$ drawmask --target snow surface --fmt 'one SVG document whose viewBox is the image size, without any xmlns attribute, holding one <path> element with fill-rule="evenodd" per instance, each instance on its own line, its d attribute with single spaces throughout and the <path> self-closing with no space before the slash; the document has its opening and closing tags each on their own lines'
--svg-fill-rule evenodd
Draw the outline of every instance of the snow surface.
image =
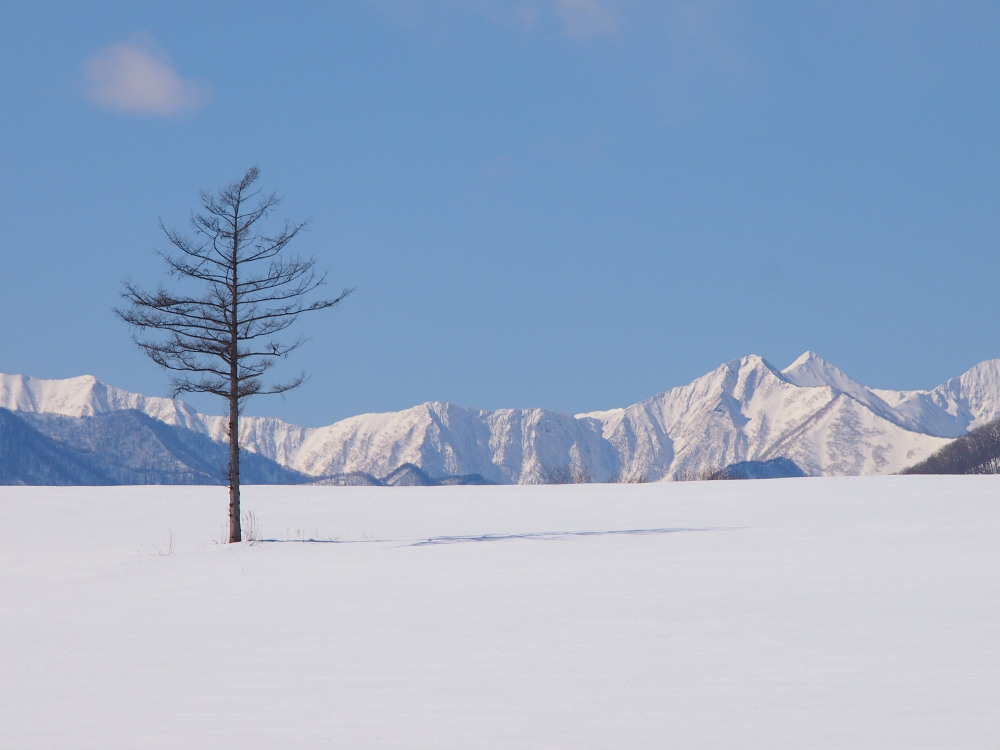
<svg viewBox="0 0 1000 750">
<path fill-rule="evenodd" d="M 418 488 L 247 487 L 243 496 L 269 543 L 220 545 L 227 490 L 206 487 L 0 488 L 0 746 L 25 750 L 145 748 L 537 748 L 549 750 L 689 748 L 979 750 L 1000 745 L 1000 510 L 998 477 L 867 477 L 661 484 Z"/>
</svg>

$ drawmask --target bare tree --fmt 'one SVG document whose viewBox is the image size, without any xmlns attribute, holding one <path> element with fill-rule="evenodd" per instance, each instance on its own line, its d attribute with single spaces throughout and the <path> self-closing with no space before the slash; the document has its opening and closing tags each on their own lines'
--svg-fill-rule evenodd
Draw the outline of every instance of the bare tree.
<svg viewBox="0 0 1000 750">
<path fill-rule="evenodd" d="M 260 171 L 252 166 L 241 179 L 213 194 L 201 192 L 202 211 L 191 215 L 192 238 L 161 226 L 172 248 L 160 252 L 170 275 L 195 288 L 192 294 L 172 292 L 161 286 L 148 292 L 126 279 L 122 296 L 129 305 L 114 312 L 134 329 L 133 340 L 155 363 L 175 373 L 171 378 L 172 396 L 187 393 L 211 393 L 228 400 L 229 484 L 229 542 L 241 542 L 239 417 L 244 400 L 253 395 L 280 394 L 302 385 L 304 374 L 283 382 L 265 384 L 263 377 L 272 366 L 303 344 L 302 337 L 282 342 L 275 337 L 294 323 L 300 314 L 334 307 L 353 291 L 347 288 L 335 297 L 310 300 L 311 293 L 325 283 L 325 273 L 317 273 L 314 260 L 287 256 L 283 251 L 307 224 L 286 222 L 272 235 L 265 231 L 266 218 L 280 203 L 279 197 L 255 187 Z"/>
</svg>

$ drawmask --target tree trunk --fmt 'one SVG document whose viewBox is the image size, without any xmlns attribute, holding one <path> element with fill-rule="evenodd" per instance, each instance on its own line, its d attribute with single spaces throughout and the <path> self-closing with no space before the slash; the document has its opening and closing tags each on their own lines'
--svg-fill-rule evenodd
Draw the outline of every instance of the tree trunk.
<svg viewBox="0 0 1000 750">
<path fill-rule="evenodd" d="M 241 524 L 240 497 L 239 424 L 239 405 L 237 396 L 233 395 L 230 398 L 230 411 L 228 427 L 228 433 L 230 449 L 229 464 L 229 543 L 237 543 L 242 541 Z"/>
<path fill-rule="evenodd" d="M 240 501 L 240 452 L 239 418 L 240 404 L 239 367 L 239 290 L 237 277 L 239 266 L 239 255 L 240 237 L 238 232 L 234 232 L 230 263 L 231 275 L 230 279 L 229 342 L 229 422 L 228 426 L 230 451 L 229 462 L 229 496 L 230 535 L 229 543 L 238 543 L 242 541 Z M 234 218 L 234 226 L 238 226 L 238 221 Z M 238 205 L 234 214 L 238 217 Z"/>
</svg>

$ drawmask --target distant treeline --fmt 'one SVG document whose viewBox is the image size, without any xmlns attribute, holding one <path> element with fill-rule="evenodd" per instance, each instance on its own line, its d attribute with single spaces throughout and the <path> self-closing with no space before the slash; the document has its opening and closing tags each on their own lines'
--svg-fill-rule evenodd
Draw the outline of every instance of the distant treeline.
<svg viewBox="0 0 1000 750">
<path fill-rule="evenodd" d="M 1000 474 L 1000 418 L 971 431 L 967 434 L 956 439 L 923 461 L 900 472 L 902 474 Z"/>
</svg>

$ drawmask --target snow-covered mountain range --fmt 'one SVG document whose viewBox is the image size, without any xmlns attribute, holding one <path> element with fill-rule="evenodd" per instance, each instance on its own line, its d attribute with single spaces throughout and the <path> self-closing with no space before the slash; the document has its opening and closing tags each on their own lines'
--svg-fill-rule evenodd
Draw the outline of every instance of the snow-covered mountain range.
<svg viewBox="0 0 1000 750">
<path fill-rule="evenodd" d="M 439 402 L 425 403 L 400 412 L 361 415 L 318 428 L 305 428 L 270 418 L 244 417 L 241 440 L 258 462 L 260 481 L 296 481 L 352 475 L 386 477 L 406 465 L 416 466 L 428 477 L 475 475 L 494 483 L 525 483 L 586 479 L 592 481 L 648 481 L 699 477 L 737 462 L 787 458 L 811 476 L 890 474 L 918 462 L 968 430 L 1000 417 L 1000 360 L 989 360 L 929 391 L 892 391 L 867 388 L 810 351 L 781 371 L 756 354 L 728 362 L 696 380 L 625 408 L 572 415 L 541 409 L 480 410 Z M 200 414 L 181 401 L 129 393 L 86 376 L 62 380 L 42 380 L 20 375 L 0 375 L 0 407 L 59 446 L 77 451 L 82 432 L 64 418 L 84 419 L 122 412 L 139 412 L 151 421 L 175 430 L 162 440 L 163 450 L 176 458 L 173 445 L 196 439 L 224 440 L 225 418 Z M 0 433 L 14 434 L 10 418 L 0 421 Z M 132 422 L 119 420 L 115 429 L 128 431 Z M 169 476 L 169 460 L 164 466 L 157 482 Z M 5 450 L 0 462 L 8 469 L 10 451 Z"/>
</svg>

